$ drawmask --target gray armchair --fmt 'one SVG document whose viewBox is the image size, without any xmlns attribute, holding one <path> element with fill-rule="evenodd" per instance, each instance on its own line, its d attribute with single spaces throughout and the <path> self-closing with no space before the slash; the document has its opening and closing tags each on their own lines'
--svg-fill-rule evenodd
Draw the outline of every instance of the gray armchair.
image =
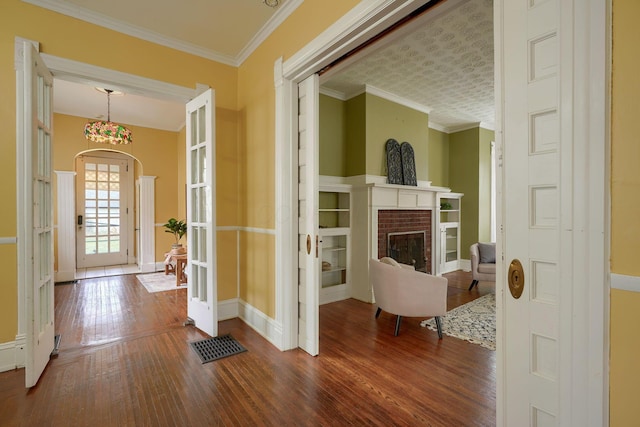
<svg viewBox="0 0 640 427">
<path fill-rule="evenodd" d="M 470 292 L 474 286 L 477 286 L 479 281 L 487 281 L 495 283 L 496 269 L 495 243 L 474 243 L 470 248 L 472 282 L 469 288 Z"/>
<path fill-rule="evenodd" d="M 447 279 L 416 271 L 413 267 L 400 264 L 389 258 L 384 258 L 379 261 L 373 258 L 369 262 L 369 272 L 376 303 L 378 307 L 375 317 L 378 318 L 382 310 L 397 315 L 396 326 L 394 336 L 398 335 L 402 317 L 435 317 L 439 338 L 442 339 L 442 329 L 440 317 L 446 313 L 447 289 Z"/>
</svg>

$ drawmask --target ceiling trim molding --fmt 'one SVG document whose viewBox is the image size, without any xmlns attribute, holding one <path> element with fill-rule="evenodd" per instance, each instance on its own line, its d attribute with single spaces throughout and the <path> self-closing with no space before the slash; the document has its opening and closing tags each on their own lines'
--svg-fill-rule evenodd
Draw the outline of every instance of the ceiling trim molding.
<svg viewBox="0 0 640 427">
<path fill-rule="evenodd" d="M 430 114 L 433 109 L 429 107 L 408 99 L 399 96 L 375 87 L 370 85 L 365 85 L 365 92 L 382 98 L 387 100 L 407 107 L 426 114 Z"/>
<path fill-rule="evenodd" d="M 228 55 L 221 54 L 195 45 L 162 35 L 158 33 L 130 24 L 124 24 L 122 21 L 114 19 L 79 6 L 69 4 L 63 0 L 21 0 L 24 2 L 96 25 L 137 38 L 194 55 L 232 66 L 237 67 L 238 63 L 236 59 Z"/>
<path fill-rule="evenodd" d="M 428 127 L 431 129 L 444 133 L 449 133 L 449 131 L 447 128 L 447 127 L 435 122 L 433 122 L 430 120 L 428 124 Z"/>
<path fill-rule="evenodd" d="M 460 132 L 480 127 L 480 122 L 471 122 L 473 123 L 469 123 L 450 127 L 447 127 L 447 133 L 451 134 L 452 133 Z"/>
<path fill-rule="evenodd" d="M 321 95 L 325 95 L 342 101 L 347 101 L 349 98 L 342 92 L 328 88 L 320 87 L 319 91 Z"/>
<path fill-rule="evenodd" d="M 240 51 L 235 60 L 236 66 L 240 66 L 273 32 L 281 24 L 302 4 L 304 0 L 289 0 L 278 9 L 278 10 L 256 34 L 252 38 L 246 46 Z"/>
</svg>

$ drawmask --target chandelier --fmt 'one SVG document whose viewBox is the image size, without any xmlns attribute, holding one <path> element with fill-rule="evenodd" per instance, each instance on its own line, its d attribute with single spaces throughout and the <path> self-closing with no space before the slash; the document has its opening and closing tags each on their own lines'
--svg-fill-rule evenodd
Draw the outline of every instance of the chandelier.
<svg viewBox="0 0 640 427">
<path fill-rule="evenodd" d="M 96 121 L 87 123 L 84 128 L 84 132 L 86 139 L 94 142 L 103 143 L 107 143 L 115 145 L 126 144 L 132 144 L 132 132 L 124 126 L 110 121 L 110 96 L 113 90 L 109 89 L 103 89 L 107 93 L 108 113 L 107 121 Z"/>
</svg>

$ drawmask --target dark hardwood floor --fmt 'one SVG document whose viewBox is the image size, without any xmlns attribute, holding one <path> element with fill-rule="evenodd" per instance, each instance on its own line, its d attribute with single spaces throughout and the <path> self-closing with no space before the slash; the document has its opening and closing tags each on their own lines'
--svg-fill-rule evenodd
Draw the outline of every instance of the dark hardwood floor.
<svg viewBox="0 0 640 427">
<path fill-rule="evenodd" d="M 395 317 L 386 313 L 374 320 L 375 306 L 354 300 L 347 300 L 321 306 L 320 356 L 312 357 L 299 350 L 281 352 L 239 319 L 220 322 L 219 334 L 230 333 L 249 351 L 203 365 L 187 343 L 205 337 L 193 327 L 182 327 L 186 314 L 186 293 L 185 289 L 149 294 L 132 275 L 82 280 L 77 283 L 56 286 L 56 329 L 62 336 L 59 356 L 52 360 L 35 388 L 24 389 L 24 369 L 0 373 L 0 426 L 284 426 L 319 425 L 442 426 L 495 426 L 495 352 L 451 337 L 438 340 L 437 333 L 418 326 L 422 319 L 404 318 L 399 337 L 393 337 Z M 469 273 L 449 273 L 449 309 L 495 290 L 493 285 L 481 283 L 478 290 L 466 291 L 470 281 Z"/>
</svg>

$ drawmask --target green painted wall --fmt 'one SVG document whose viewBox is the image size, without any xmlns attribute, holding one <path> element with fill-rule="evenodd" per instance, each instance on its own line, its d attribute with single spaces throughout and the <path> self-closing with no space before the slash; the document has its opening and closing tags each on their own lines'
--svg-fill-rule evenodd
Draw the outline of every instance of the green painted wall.
<svg viewBox="0 0 640 427">
<path fill-rule="evenodd" d="M 428 146 L 428 156 L 427 154 L 429 176 L 428 178 L 432 183 L 433 186 L 449 187 L 449 135 L 446 133 L 438 131 L 433 129 L 429 129 Z"/>
<path fill-rule="evenodd" d="M 455 192 L 464 193 L 462 200 L 461 253 L 466 260 L 467 248 L 476 241 L 490 241 L 491 193 L 491 143 L 494 138 L 494 132 L 479 127 L 451 134 L 449 134 L 449 187 Z"/>
<path fill-rule="evenodd" d="M 461 254 L 465 259 L 470 245 L 478 241 L 478 194 L 479 176 L 478 172 L 479 154 L 479 128 L 476 128 L 449 134 L 449 187 L 455 192 L 463 193 L 461 212 Z"/>
<path fill-rule="evenodd" d="M 494 139 L 495 132 L 481 128 L 479 129 L 478 160 L 478 241 L 491 241 L 491 143 Z"/>
<path fill-rule="evenodd" d="M 338 176 L 342 177 L 347 175 L 347 155 L 346 132 L 346 102 L 321 94 L 319 98 L 319 171 L 320 175 Z"/>
<path fill-rule="evenodd" d="M 412 145 L 415 153 L 416 176 L 418 180 L 428 181 L 428 140 L 429 136 L 428 115 L 413 109 L 367 93 L 366 98 L 366 174 L 386 176 L 386 165 L 385 142 L 391 138 L 395 139 L 400 143 L 407 141 Z"/>
<path fill-rule="evenodd" d="M 346 132 L 346 176 L 356 176 L 366 174 L 366 98 L 364 93 L 346 101 L 346 122 L 345 126 Z"/>
</svg>

